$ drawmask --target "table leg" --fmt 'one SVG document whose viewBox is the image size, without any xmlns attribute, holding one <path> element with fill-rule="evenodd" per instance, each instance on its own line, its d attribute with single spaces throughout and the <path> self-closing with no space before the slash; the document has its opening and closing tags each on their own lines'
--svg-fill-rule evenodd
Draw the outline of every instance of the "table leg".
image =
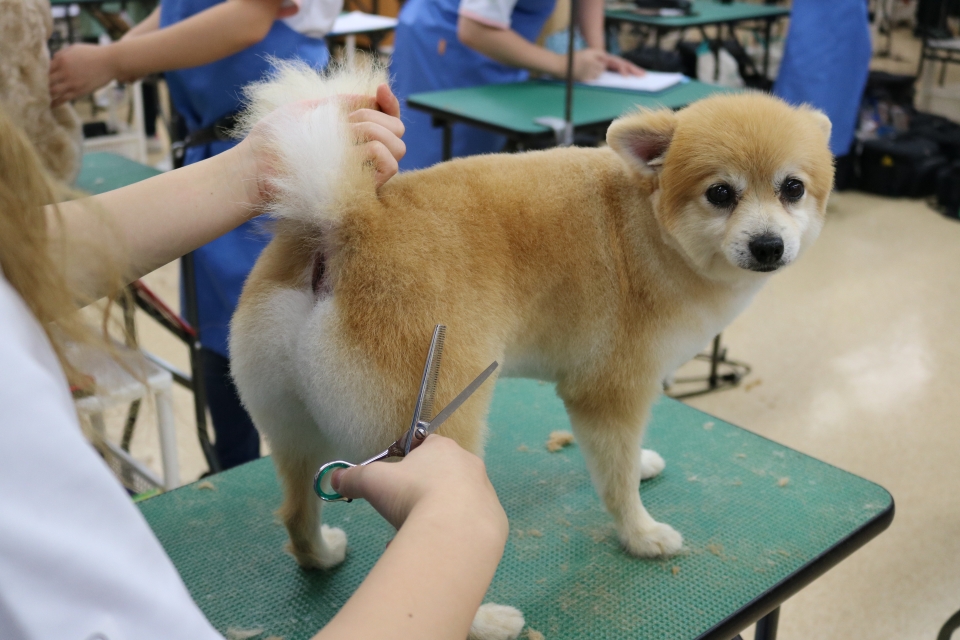
<svg viewBox="0 0 960 640">
<path fill-rule="evenodd" d="M 211 473 L 218 473 L 221 469 L 216 453 L 210 441 L 207 429 L 206 411 L 207 407 L 200 352 L 201 347 L 199 336 L 194 336 L 189 344 L 191 369 L 192 390 L 194 395 L 194 404 L 198 438 Z M 192 252 L 181 257 L 181 273 L 184 289 L 185 306 L 184 313 L 185 319 L 195 330 L 199 331 L 199 317 L 196 286 L 194 256 Z"/>
<path fill-rule="evenodd" d="M 772 20 L 767 18 L 765 25 L 763 67 L 763 79 L 769 79 L 769 60 L 771 36 Z"/>
<path fill-rule="evenodd" d="M 718 369 L 721 358 L 720 346 L 721 342 L 721 336 L 719 333 L 714 339 L 712 348 L 710 364 L 710 372 L 708 380 L 709 389 L 715 389 L 719 384 L 719 380 Z"/>
<path fill-rule="evenodd" d="M 75 5 L 66 5 L 66 7 L 67 37 L 69 45 L 75 43 L 75 37 L 71 13 L 71 8 Z"/>
<path fill-rule="evenodd" d="M 346 60 L 349 68 L 353 68 L 354 64 L 356 48 L 356 34 L 351 34 L 346 37 L 346 43 L 345 47 L 346 51 Z"/>
<path fill-rule="evenodd" d="M 452 131 L 453 123 L 448 120 L 444 120 L 442 124 L 443 128 L 443 141 L 442 160 L 445 161 L 452 159 Z"/>
<path fill-rule="evenodd" d="M 780 610 L 778 607 L 772 611 L 758 621 L 756 625 L 755 640 L 776 640 L 778 622 Z"/>
</svg>

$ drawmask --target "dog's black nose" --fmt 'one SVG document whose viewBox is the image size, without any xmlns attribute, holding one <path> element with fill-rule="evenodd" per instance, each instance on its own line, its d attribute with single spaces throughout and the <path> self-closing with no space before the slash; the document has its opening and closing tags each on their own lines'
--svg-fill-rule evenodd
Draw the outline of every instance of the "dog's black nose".
<svg viewBox="0 0 960 640">
<path fill-rule="evenodd" d="M 762 235 L 751 240 L 749 244 L 749 249 L 754 257 L 760 265 L 773 265 L 779 261 L 783 254 L 784 250 L 784 245 L 781 237 L 773 235 Z"/>
</svg>

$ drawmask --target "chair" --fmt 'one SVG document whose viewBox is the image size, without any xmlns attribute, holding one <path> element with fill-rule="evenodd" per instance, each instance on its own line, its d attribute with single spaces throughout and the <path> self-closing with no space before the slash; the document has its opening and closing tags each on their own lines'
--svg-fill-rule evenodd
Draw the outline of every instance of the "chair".
<svg viewBox="0 0 960 640">
<path fill-rule="evenodd" d="M 65 356 L 77 370 L 91 378 L 93 383 L 89 391 L 77 395 L 75 402 L 79 415 L 90 421 L 94 443 L 130 491 L 137 493 L 154 488 L 173 489 L 180 485 L 175 424 L 173 414 L 172 390 L 173 374 L 147 359 L 139 350 L 115 344 L 113 354 L 95 347 L 74 344 L 68 346 Z M 107 436 L 103 414 L 112 407 L 138 404 L 149 398 L 155 406 L 162 463 L 162 480 L 141 462 L 132 457 L 123 447 L 110 441 Z"/>
</svg>

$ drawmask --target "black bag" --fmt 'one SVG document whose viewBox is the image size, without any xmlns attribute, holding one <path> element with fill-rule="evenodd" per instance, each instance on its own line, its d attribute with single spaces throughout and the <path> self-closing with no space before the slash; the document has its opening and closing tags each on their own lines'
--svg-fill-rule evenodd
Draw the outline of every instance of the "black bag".
<svg viewBox="0 0 960 640">
<path fill-rule="evenodd" d="M 938 207 L 946 216 L 960 219 L 960 161 L 955 161 L 941 168 L 937 175 L 936 194 Z"/>
<path fill-rule="evenodd" d="M 944 117 L 929 113 L 915 112 L 910 119 L 910 132 L 912 136 L 924 138 L 938 144 L 941 153 L 951 160 L 960 160 L 960 125 Z"/>
<path fill-rule="evenodd" d="M 867 101 L 884 101 L 894 104 L 911 108 L 914 102 L 915 88 L 917 77 L 913 75 L 893 74 L 881 71 L 870 71 L 864 90 L 863 98 Z"/>
<path fill-rule="evenodd" d="M 635 49 L 623 53 L 622 57 L 643 68 L 651 71 L 664 72 L 684 72 L 685 68 L 679 52 L 677 51 L 668 51 L 653 47 L 645 47 L 641 45 Z"/>
<path fill-rule="evenodd" d="M 863 143 L 860 164 L 859 189 L 879 195 L 898 197 L 925 197 L 933 194 L 936 190 L 938 174 L 941 169 L 947 165 L 947 159 L 939 153 L 939 147 L 935 142 L 910 135 L 900 135 L 893 138 L 869 140 Z"/>
<path fill-rule="evenodd" d="M 737 40 L 731 39 L 718 44 L 716 41 L 709 41 L 710 49 L 715 55 L 719 46 L 726 49 L 737 63 L 739 72 L 747 87 L 768 91 L 772 88 L 773 82 L 762 76 L 749 54 Z M 697 62 L 698 52 L 701 42 L 680 40 L 677 45 L 676 52 L 679 56 L 682 72 L 690 78 L 697 79 Z"/>
</svg>

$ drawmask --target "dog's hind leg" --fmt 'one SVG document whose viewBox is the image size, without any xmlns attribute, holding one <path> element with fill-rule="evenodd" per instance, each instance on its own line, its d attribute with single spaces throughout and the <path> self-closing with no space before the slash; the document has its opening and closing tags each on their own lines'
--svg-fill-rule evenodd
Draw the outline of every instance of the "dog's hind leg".
<svg viewBox="0 0 960 640">
<path fill-rule="evenodd" d="M 645 470 L 639 445 L 652 397 L 643 402 L 644 392 L 633 389 L 599 394 L 606 397 L 600 402 L 597 397 L 581 400 L 564 399 L 576 438 L 585 457 L 595 488 L 615 520 L 620 540 L 628 552 L 635 556 L 652 557 L 671 555 L 679 551 L 682 545 L 682 536 L 667 524 L 656 522 L 643 506 L 639 491 L 640 480 Z M 655 462 L 648 452 L 648 462 Z"/>
<path fill-rule="evenodd" d="M 275 464 L 284 486 L 284 501 L 278 513 L 287 529 L 290 538 L 288 548 L 301 567 L 308 569 L 328 569 L 341 563 L 345 557 L 347 542 L 346 534 L 340 529 L 320 524 L 321 502 L 313 490 L 313 478 L 318 466 L 315 456 L 286 452 L 273 451 L 273 456 Z"/>
</svg>

